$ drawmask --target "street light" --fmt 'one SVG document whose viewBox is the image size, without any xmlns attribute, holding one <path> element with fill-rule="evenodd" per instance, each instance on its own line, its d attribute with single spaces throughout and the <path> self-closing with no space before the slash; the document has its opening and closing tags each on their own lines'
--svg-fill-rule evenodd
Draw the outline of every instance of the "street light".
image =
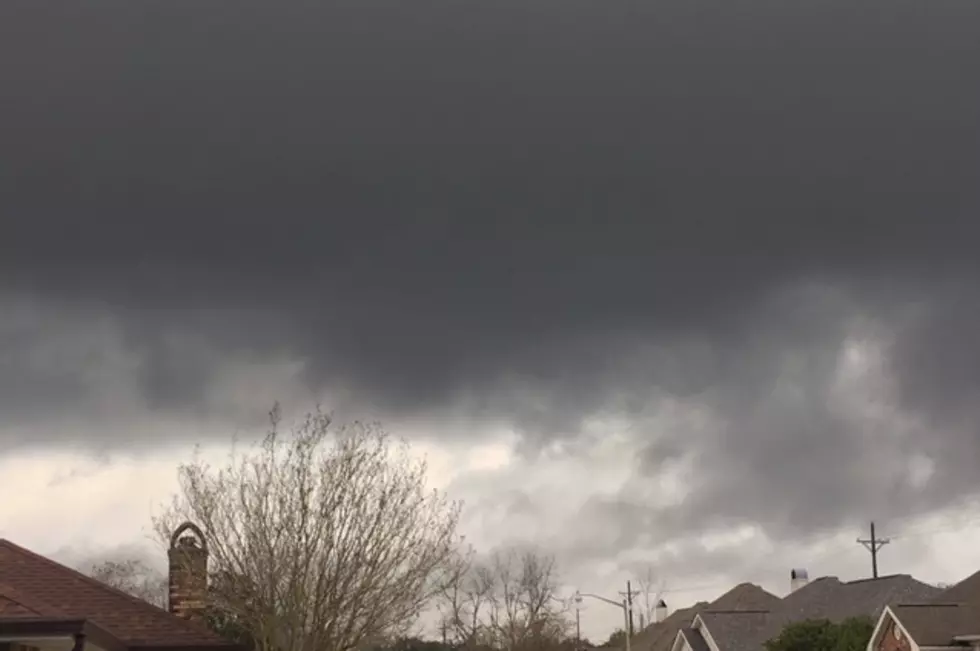
<svg viewBox="0 0 980 651">
<path fill-rule="evenodd" d="M 614 606 L 622 608 L 624 615 L 625 626 L 624 630 L 626 643 L 625 646 L 625 651 L 631 651 L 631 643 L 629 631 L 630 610 L 626 599 L 620 602 L 590 593 L 581 593 L 576 590 L 575 597 L 576 603 L 580 603 L 583 597 L 590 597 Z"/>
</svg>

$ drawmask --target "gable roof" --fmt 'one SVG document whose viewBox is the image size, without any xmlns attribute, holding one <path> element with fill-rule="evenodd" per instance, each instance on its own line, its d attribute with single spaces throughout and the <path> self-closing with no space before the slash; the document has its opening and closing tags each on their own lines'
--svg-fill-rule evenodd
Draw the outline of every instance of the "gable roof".
<svg viewBox="0 0 980 651">
<path fill-rule="evenodd" d="M 635 635 L 631 640 L 631 649 L 638 651 L 670 651 L 677 636 L 681 629 L 689 627 L 695 616 L 702 612 L 710 610 L 727 611 L 760 610 L 779 602 L 779 598 L 752 583 L 741 583 L 711 602 L 699 602 L 693 606 L 675 611 L 661 622 L 651 624 Z M 689 643 L 697 651 L 696 642 L 689 639 Z M 699 639 L 701 634 L 696 632 Z"/>
<path fill-rule="evenodd" d="M 709 647 L 702 635 L 697 629 L 686 627 L 680 630 L 678 634 L 684 638 L 693 651 L 709 651 Z"/>
<path fill-rule="evenodd" d="M 91 622 L 128 646 L 153 647 L 236 647 L 200 623 L 180 618 L 168 612 L 4 539 L 0 539 L 0 620 L 22 620 L 43 618 L 47 621 L 60 620 L 86 621 Z"/>
<path fill-rule="evenodd" d="M 675 611 L 662 621 L 650 624 L 631 638 L 631 650 L 636 651 L 670 651 L 678 631 L 690 623 L 696 614 L 708 606 L 708 602 L 699 602 L 693 606 Z"/>
<path fill-rule="evenodd" d="M 955 636 L 980 634 L 980 606 L 956 604 L 908 604 L 890 607 L 890 611 L 912 638 L 918 646 L 947 646 L 952 644 Z"/>
<path fill-rule="evenodd" d="M 709 611 L 749 611 L 770 610 L 782 601 L 776 596 L 768 592 L 759 586 L 751 583 L 741 583 L 719 597 L 708 606 Z"/>
<path fill-rule="evenodd" d="M 769 622 L 769 612 L 764 610 L 756 611 L 708 611 L 698 614 L 710 636 L 723 651 L 753 651 L 755 647 L 755 641 Z"/>
<path fill-rule="evenodd" d="M 947 646 L 952 644 L 955 636 L 980 634 L 980 572 L 976 572 L 953 586 L 917 603 L 906 603 L 894 605 L 889 608 L 889 613 L 908 633 L 919 646 Z M 876 636 L 887 619 L 883 616 L 876 629 Z"/>
<path fill-rule="evenodd" d="M 851 617 L 859 616 L 878 617 L 886 605 L 900 603 L 915 603 L 935 598 L 942 590 L 921 582 L 907 574 L 842 582 L 835 577 L 820 577 L 786 596 L 775 611 L 774 624 L 780 631 L 786 624 L 807 619 L 828 619 L 835 622 Z"/>
<path fill-rule="evenodd" d="M 877 617 L 888 604 L 920 601 L 935 597 L 941 590 L 916 580 L 908 575 L 892 575 L 875 579 L 863 579 L 844 583 L 833 577 L 822 577 L 814 580 L 783 598 L 771 601 L 757 612 L 727 612 L 724 617 L 714 617 L 722 613 L 705 612 L 701 616 L 711 636 L 724 651 L 757 651 L 768 640 L 777 636 L 787 625 L 809 619 L 827 619 L 836 622 L 855 616 Z"/>
</svg>

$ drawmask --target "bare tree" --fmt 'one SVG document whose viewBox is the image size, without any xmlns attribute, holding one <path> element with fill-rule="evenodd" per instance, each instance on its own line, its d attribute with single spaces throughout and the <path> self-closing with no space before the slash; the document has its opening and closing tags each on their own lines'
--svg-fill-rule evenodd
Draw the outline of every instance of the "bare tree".
<svg viewBox="0 0 980 651">
<path fill-rule="evenodd" d="M 459 550 L 441 578 L 438 608 L 441 615 L 445 641 L 457 648 L 490 648 L 511 651 L 525 651 L 556 648 L 566 636 L 570 628 L 566 604 L 557 597 L 557 573 L 554 559 L 536 552 L 511 549 L 497 552 L 480 562 L 472 549 Z"/>
<path fill-rule="evenodd" d="M 189 520 L 199 524 L 208 537 L 212 576 L 222 577 L 209 587 L 212 608 L 247 626 L 256 651 L 348 651 L 407 630 L 439 589 L 434 578 L 452 556 L 460 508 L 440 493 L 426 489 L 426 463 L 411 458 L 407 444 L 394 442 L 380 427 L 358 424 L 335 428 L 329 415 L 316 411 L 288 435 L 281 435 L 279 406 L 270 413 L 272 427 L 260 445 L 243 455 L 234 449 L 226 466 L 217 470 L 198 459 L 179 468 L 180 492 L 154 524 L 160 537 L 166 537 L 178 521 Z"/>
<path fill-rule="evenodd" d="M 531 551 L 520 552 L 512 550 L 494 553 L 488 566 L 488 574 L 492 579 L 489 603 L 489 626 L 494 635 L 495 646 L 510 651 L 519 651 L 554 647 L 566 637 L 569 629 L 566 604 L 557 597 L 557 574 L 554 558 Z"/>
<path fill-rule="evenodd" d="M 640 592 L 643 596 L 643 613 L 646 626 L 654 623 L 656 605 L 662 597 L 667 585 L 665 580 L 655 580 L 652 568 L 648 567 L 644 578 L 639 581 Z"/>
<path fill-rule="evenodd" d="M 101 563 L 92 565 L 88 573 L 93 578 L 101 582 L 164 609 L 167 604 L 168 585 L 166 577 L 149 567 L 142 560 L 129 560 L 119 561 L 107 560 Z"/>
<path fill-rule="evenodd" d="M 494 578 L 489 569 L 476 563 L 474 551 L 468 547 L 464 549 L 458 549 L 440 577 L 437 609 L 441 617 L 443 641 L 457 648 L 473 648 L 487 643 L 490 631 L 484 619 L 488 614 L 488 608 L 494 587 Z"/>
</svg>

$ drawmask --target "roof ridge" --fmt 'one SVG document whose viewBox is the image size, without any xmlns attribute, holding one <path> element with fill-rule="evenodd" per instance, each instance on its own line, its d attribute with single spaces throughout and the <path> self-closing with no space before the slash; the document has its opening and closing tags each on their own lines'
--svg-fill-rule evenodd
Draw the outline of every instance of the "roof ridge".
<svg viewBox="0 0 980 651">
<path fill-rule="evenodd" d="M 171 612 L 119 589 L 102 582 L 75 569 L 16 544 L 5 538 L 0 538 L 0 547 L 5 547 L 17 554 L 67 573 L 89 585 L 126 599 L 131 603 L 145 610 L 148 615 L 164 618 L 175 626 L 183 627 L 188 630 L 198 632 L 205 632 L 215 635 L 209 628 L 178 616 Z"/>
<path fill-rule="evenodd" d="M 705 614 L 763 614 L 763 613 L 767 614 L 771 612 L 770 610 L 760 609 L 735 609 L 713 610 L 709 609 L 704 611 Z"/>
<path fill-rule="evenodd" d="M 845 585 L 849 585 L 868 582 L 881 581 L 897 578 L 907 578 L 915 580 L 910 574 L 899 573 L 875 577 L 869 577 L 851 580 L 843 583 Z"/>
</svg>

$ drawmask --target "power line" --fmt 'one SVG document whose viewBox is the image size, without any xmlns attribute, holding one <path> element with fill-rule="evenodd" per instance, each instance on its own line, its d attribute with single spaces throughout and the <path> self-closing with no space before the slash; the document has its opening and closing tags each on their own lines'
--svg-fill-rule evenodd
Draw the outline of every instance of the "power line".
<svg viewBox="0 0 980 651">
<path fill-rule="evenodd" d="M 980 517 L 974 517 L 967 519 L 962 519 L 955 522 L 937 526 L 936 525 L 928 526 L 913 527 L 890 537 L 892 540 L 934 535 L 961 531 L 965 527 L 972 526 L 980 524 Z"/>
<path fill-rule="evenodd" d="M 942 515 L 938 518 L 929 518 L 930 514 L 915 513 L 888 520 L 887 525 L 892 532 L 891 539 L 906 538 L 916 536 L 955 531 L 960 528 L 980 523 L 980 499 L 973 498 L 960 500 L 948 506 L 949 510 L 954 510 L 959 513 Z M 922 521 L 928 519 L 937 519 L 943 524 L 924 525 Z"/>
</svg>

